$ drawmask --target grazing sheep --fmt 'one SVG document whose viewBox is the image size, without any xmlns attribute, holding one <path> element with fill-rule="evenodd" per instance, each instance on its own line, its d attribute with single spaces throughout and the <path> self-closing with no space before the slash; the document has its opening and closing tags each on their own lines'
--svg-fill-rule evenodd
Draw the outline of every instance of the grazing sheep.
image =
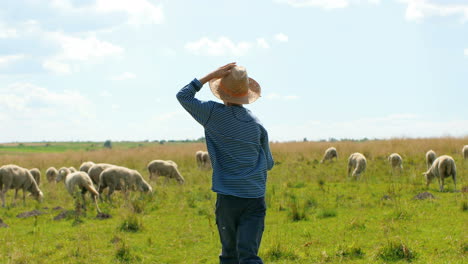
<svg viewBox="0 0 468 264">
<path fill-rule="evenodd" d="M 90 167 L 88 171 L 88 175 L 89 175 L 93 182 L 96 186 L 99 184 L 99 177 L 102 172 L 106 169 L 116 165 L 114 165 L 105 163 L 99 163 Z"/>
<path fill-rule="evenodd" d="M 79 170 L 80 171 L 82 171 L 88 173 L 89 169 L 94 165 L 95 165 L 95 163 L 91 161 L 86 161 L 88 162 L 83 162 L 80 167 Z"/>
<path fill-rule="evenodd" d="M 202 158 L 203 164 L 206 169 L 210 169 L 212 168 L 211 161 L 210 157 L 208 152 L 204 152 Z"/>
<path fill-rule="evenodd" d="M 111 202 L 111 194 L 116 190 L 121 190 L 126 191 L 136 187 L 142 192 L 152 192 L 152 187 L 146 182 L 138 171 L 122 167 L 117 166 L 113 166 L 106 169 L 100 174 L 99 178 L 98 191 L 100 195 L 106 187 L 110 188 L 109 189 L 107 196 L 108 201 Z"/>
<path fill-rule="evenodd" d="M 0 194 L 2 201 L 2 206 L 5 207 L 5 198 L 6 192 L 10 189 L 15 189 L 15 199 L 16 201 L 18 189 L 23 189 L 23 204 L 25 204 L 25 192 L 29 191 L 36 200 L 42 201 L 43 195 L 36 182 L 28 169 L 23 168 L 16 165 L 5 165 L 0 168 Z"/>
<path fill-rule="evenodd" d="M 55 180 L 58 174 L 58 170 L 54 167 L 49 167 L 46 171 L 46 177 L 48 182 L 56 181 Z"/>
<path fill-rule="evenodd" d="M 85 193 L 89 191 L 91 195 L 95 205 L 97 212 L 99 213 L 101 212 L 97 203 L 97 198 L 99 195 L 98 191 L 95 189 L 91 179 L 87 173 L 80 171 L 76 172 L 72 172 L 67 168 L 63 168 L 59 170 L 59 174 L 56 179 L 57 183 L 58 182 L 64 179 L 64 182 L 67 190 L 72 197 L 75 198 L 75 189 L 78 188 L 81 192 L 83 203 L 83 207 L 86 211 Z"/>
<path fill-rule="evenodd" d="M 208 152 L 204 151 L 197 151 L 196 154 L 196 158 L 197 164 L 199 169 L 210 169 L 211 167 L 211 162 L 210 157 Z"/>
<path fill-rule="evenodd" d="M 61 179 L 60 180 L 65 178 L 68 174 L 72 173 L 70 169 L 66 167 L 61 167 L 58 171 L 57 175 L 55 179 L 56 182 L 60 181 L 57 179 Z"/>
<path fill-rule="evenodd" d="M 326 161 L 332 161 L 333 158 L 337 159 L 338 158 L 337 153 L 337 151 L 335 147 L 331 147 L 326 150 L 322 159 L 320 162 L 321 163 L 325 162 Z"/>
<path fill-rule="evenodd" d="M 468 145 L 465 145 L 462 150 L 463 154 L 463 156 L 465 160 L 468 159 Z"/>
<path fill-rule="evenodd" d="M 429 169 L 423 174 L 426 179 L 426 189 L 433 179 L 437 177 L 440 187 L 440 191 L 443 191 L 444 185 L 444 179 L 451 175 L 454 183 L 454 187 L 456 190 L 456 169 L 455 162 L 451 156 L 444 155 L 439 157 L 434 161 Z"/>
<path fill-rule="evenodd" d="M 41 173 L 39 169 L 35 168 L 29 170 L 31 174 L 35 180 L 38 186 L 40 185 L 41 177 Z"/>
<path fill-rule="evenodd" d="M 164 176 L 168 178 L 173 178 L 177 180 L 182 185 L 185 181 L 183 177 L 180 173 L 177 168 L 177 164 L 174 162 L 170 160 L 165 161 L 163 160 L 154 160 L 149 163 L 148 162 L 147 168 L 149 172 L 150 176 L 148 177 L 151 179 L 157 179 L 158 176 Z"/>
<path fill-rule="evenodd" d="M 204 151 L 198 150 L 200 151 L 197 151 L 195 155 L 198 168 L 200 169 L 202 165 L 202 158 Z"/>
<path fill-rule="evenodd" d="M 72 167 L 67 168 L 69 169 L 71 173 L 76 172 L 77 172 L 76 168 Z"/>
<path fill-rule="evenodd" d="M 429 169 L 437 157 L 436 154 L 433 150 L 429 150 L 426 154 L 426 161 L 427 169 Z"/>
<path fill-rule="evenodd" d="M 400 173 L 403 169 L 402 161 L 402 157 L 397 153 L 392 153 L 388 158 L 388 160 L 392 168 L 392 171 L 396 169 L 398 169 Z"/>
<path fill-rule="evenodd" d="M 358 180 L 360 175 L 366 170 L 367 161 L 364 155 L 360 153 L 354 153 L 349 156 L 348 161 L 348 177 L 352 176 L 354 179 Z M 351 176 L 351 172 L 352 170 L 352 174 Z"/>
</svg>

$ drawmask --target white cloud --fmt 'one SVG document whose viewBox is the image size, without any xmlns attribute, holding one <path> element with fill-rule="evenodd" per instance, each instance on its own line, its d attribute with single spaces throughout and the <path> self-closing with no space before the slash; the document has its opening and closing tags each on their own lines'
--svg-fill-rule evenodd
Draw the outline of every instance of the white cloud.
<svg viewBox="0 0 468 264">
<path fill-rule="evenodd" d="M 102 97 L 107 97 L 107 98 L 112 96 L 112 95 L 108 90 L 104 90 L 102 91 L 98 94 Z"/>
<path fill-rule="evenodd" d="M 220 37 L 216 40 L 212 40 L 206 37 L 204 37 L 197 41 L 187 43 L 184 48 L 195 55 L 221 56 L 229 55 L 240 56 L 246 55 L 248 51 L 252 49 L 253 45 L 251 42 L 247 42 L 243 41 L 236 43 L 225 37 Z"/>
<path fill-rule="evenodd" d="M 424 18 L 434 16 L 441 16 L 460 15 L 462 18 L 462 22 L 468 21 L 468 5 L 446 4 L 444 5 L 432 3 L 427 0 L 398 0 L 406 4 L 407 4 L 406 12 L 405 16 L 407 20 L 414 21 L 422 21 Z"/>
<path fill-rule="evenodd" d="M 45 60 L 42 65 L 46 70 L 60 74 L 67 74 L 71 73 L 71 67 L 69 64 L 63 63 L 57 60 L 53 59 L 48 59 L 50 60 Z"/>
<path fill-rule="evenodd" d="M 97 0 L 94 8 L 99 12 L 105 13 L 112 12 L 125 12 L 129 15 L 128 23 L 133 25 L 148 24 L 159 24 L 163 22 L 164 18 L 162 7 L 153 5 L 151 2 L 144 0 L 130 0 L 132 1 L 124 0 Z"/>
<path fill-rule="evenodd" d="M 9 27 L 5 25 L 1 22 L 0 23 L 0 39 L 14 38 L 18 37 L 18 33 L 16 29 L 12 28 Z"/>
<path fill-rule="evenodd" d="M 378 4 L 382 1 L 379 0 L 276 0 L 276 2 L 280 3 L 284 3 L 296 8 L 309 7 L 316 7 L 324 9 L 333 9 L 344 8 L 348 7 L 352 4 L 361 4 L 363 3 Z"/>
<path fill-rule="evenodd" d="M 59 92 L 51 91 L 45 88 L 28 83 L 16 83 L 0 89 L 0 108 L 2 113 L 7 113 L 11 120 L 33 119 L 50 118 L 62 116 L 66 120 L 73 116 L 77 116 L 89 117 L 93 115 L 91 109 L 91 102 L 78 92 L 66 90 Z M 73 113 L 72 116 L 67 114 Z"/>
<path fill-rule="evenodd" d="M 465 57 L 466 56 L 468 56 L 468 48 L 464 50 Z"/>
<path fill-rule="evenodd" d="M 8 126 L 3 126 L 0 139 L 3 142 L 26 141 L 90 139 L 96 138 L 96 131 L 103 122 L 96 122 L 95 107 L 89 99 L 76 91 L 66 90 L 55 91 L 29 83 L 15 83 L 10 85 L 0 88 L 0 119 Z"/>
<path fill-rule="evenodd" d="M 277 41 L 282 42 L 288 42 L 289 38 L 288 36 L 282 33 L 279 33 L 274 36 Z"/>
<path fill-rule="evenodd" d="M 14 55 L 0 56 L 0 68 L 8 66 L 8 65 L 25 58 L 25 55 L 21 54 L 16 54 L 18 55 Z"/>
<path fill-rule="evenodd" d="M 127 72 L 125 72 L 119 75 L 114 76 L 110 78 L 111 80 L 118 81 L 130 79 L 132 79 L 136 78 L 136 75 L 133 73 Z"/>
<path fill-rule="evenodd" d="M 344 8 L 348 6 L 350 1 L 346 0 L 277 0 L 277 2 L 284 3 L 285 3 L 293 7 L 299 8 L 302 7 L 319 7 L 325 9 L 329 9 Z"/>
<path fill-rule="evenodd" d="M 131 25 L 154 24 L 161 24 L 164 20 L 164 15 L 162 6 L 153 5 L 150 1 L 144 0 L 96 0 L 93 4 L 84 6 L 76 7 L 68 0 L 53 0 L 51 6 L 57 9 L 67 12 L 76 12 L 86 14 L 94 13 L 99 14 L 122 13 L 127 15 L 126 23 Z"/>
<path fill-rule="evenodd" d="M 270 47 L 267 41 L 263 38 L 258 38 L 257 40 L 257 44 L 260 48 L 267 49 Z"/>
<path fill-rule="evenodd" d="M 94 36 L 78 37 L 72 36 L 59 32 L 46 32 L 45 34 L 47 39 L 60 47 L 60 51 L 55 55 L 46 59 L 43 64 L 44 68 L 54 72 L 63 74 L 70 73 L 78 68 L 78 66 L 73 67 L 73 63 L 80 62 L 91 62 L 99 59 L 105 57 L 117 56 L 123 53 L 123 48 L 122 48 L 111 43 L 100 40 Z"/>
</svg>

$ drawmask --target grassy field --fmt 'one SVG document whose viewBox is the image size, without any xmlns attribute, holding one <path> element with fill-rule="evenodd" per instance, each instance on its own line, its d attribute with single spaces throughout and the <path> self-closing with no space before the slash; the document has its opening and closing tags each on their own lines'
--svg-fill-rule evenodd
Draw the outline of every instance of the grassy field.
<svg viewBox="0 0 468 264">
<path fill-rule="evenodd" d="M 401 139 L 359 142 L 319 142 L 275 143 L 271 145 L 276 164 L 268 177 L 266 226 L 260 252 L 261 257 L 269 263 L 468 263 L 468 197 L 467 190 L 468 161 L 462 160 L 461 147 L 468 143 L 468 138 L 438 138 L 434 139 Z M 79 143 L 31 146 L 27 143 L 0 147 L 0 165 L 12 163 L 28 168 L 39 167 L 44 177 L 40 187 L 46 196 L 42 204 L 28 197 L 24 206 L 19 198 L 16 205 L 11 205 L 14 191 L 7 192 L 7 208 L 0 208 L 0 218 L 9 228 L 0 228 L 0 263 L 217 263 L 220 246 L 214 218 L 214 204 L 215 194 L 211 192 L 211 171 L 201 171 L 196 168 L 194 153 L 206 147 L 201 143 L 174 144 L 134 143 L 102 150 L 102 143 Z M 88 211 L 75 211 L 75 204 L 62 183 L 47 183 L 44 174 L 47 167 L 78 166 L 84 161 L 107 162 L 139 170 L 147 180 L 146 164 L 153 159 L 170 159 L 176 161 L 187 183 L 183 185 L 161 179 L 151 182 L 154 191 L 152 195 L 131 194 L 126 201 L 120 193 L 113 194 L 114 204 L 100 203 L 101 209 L 112 216 L 108 219 L 97 219 L 92 203 L 88 203 Z M 433 149 L 438 155 L 447 154 L 455 159 L 458 172 L 457 191 L 451 179 L 446 180 L 446 192 L 439 192 L 435 182 L 426 189 L 422 173 L 426 170 L 424 156 L 428 149 Z M 346 178 L 347 157 L 354 152 L 362 152 L 368 159 L 368 169 L 358 182 Z M 398 152 L 403 158 L 404 172 L 400 175 L 391 173 L 387 158 L 393 152 Z M 325 149 L 330 146 L 336 146 L 340 158 L 336 162 L 324 164 L 319 163 Z M 44 214 L 26 218 L 17 218 L 18 214 L 38 209 Z M 435 199 L 416 200 L 414 196 L 427 191 L 434 195 Z M 53 220 L 60 214 L 64 215 L 63 219 Z"/>
</svg>

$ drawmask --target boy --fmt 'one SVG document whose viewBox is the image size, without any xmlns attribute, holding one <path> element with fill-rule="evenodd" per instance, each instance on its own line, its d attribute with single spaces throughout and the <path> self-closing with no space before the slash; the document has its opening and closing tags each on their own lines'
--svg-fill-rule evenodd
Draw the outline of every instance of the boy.
<svg viewBox="0 0 468 264">
<path fill-rule="evenodd" d="M 253 102 L 260 97 L 261 89 L 256 81 L 248 77 L 245 68 L 238 66 L 234 63 L 229 63 L 208 74 L 199 80 L 195 79 L 177 93 L 177 99 L 189 114 L 204 127 L 207 147 L 212 163 L 213 170 L 212 181 L 212 190 L 217 193 L 216 208 L 215 214 L 222 247 L 220 258 L 220 264 L 232 264 L 263 263 L 258 252 L 264 228 L 264 222 L 266 210 L 265 199 L 265 192 L 267 173 L 274 165 L 273 159 L 270 151 L 267 131 L 253 114 L 242 106 Z M 224 104 L 211 101 L 204 102 L 195 98 L 195 94 L 199 91 L 207 81 L 214 95 L 222 100 Z"/>
</svg>

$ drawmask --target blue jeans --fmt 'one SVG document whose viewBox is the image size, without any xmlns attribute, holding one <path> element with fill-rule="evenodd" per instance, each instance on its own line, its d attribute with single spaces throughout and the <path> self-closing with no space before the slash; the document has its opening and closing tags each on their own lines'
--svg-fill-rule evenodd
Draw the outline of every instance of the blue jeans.
<svg viewBox="0 0 468 264">
<path fill-rule="evenodd" d="M 222 246 L 222 251 L 220 257 L 220 264 L 263 264 L 262 259 L 257 255 L 259 249 L 264 228 L 264 221 L 266 213 L 266 206 L 264 197 L 258 198 L 243 198 L 227 195 L 217 194 L 216 207 L 216 222 L 218 229 Z"/>
</svg>

